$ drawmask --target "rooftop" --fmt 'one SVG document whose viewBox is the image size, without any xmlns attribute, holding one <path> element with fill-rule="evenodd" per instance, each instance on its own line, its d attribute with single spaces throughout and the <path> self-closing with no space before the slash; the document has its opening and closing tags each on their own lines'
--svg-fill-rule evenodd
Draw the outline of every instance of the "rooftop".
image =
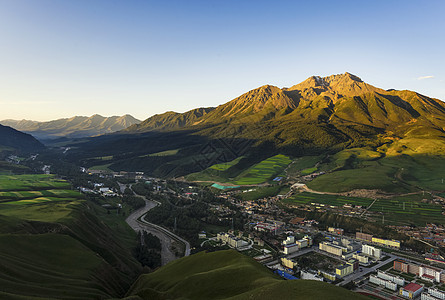
<svg viewBox="0 0 445 300">
<path fill-rule="evenodd" d="M 416 283 L 410 283 L 403 288 L 403 289 L 408 291 L 415 292 L 421 288 L 423 288 L 423 286 Z"/>
</svg>

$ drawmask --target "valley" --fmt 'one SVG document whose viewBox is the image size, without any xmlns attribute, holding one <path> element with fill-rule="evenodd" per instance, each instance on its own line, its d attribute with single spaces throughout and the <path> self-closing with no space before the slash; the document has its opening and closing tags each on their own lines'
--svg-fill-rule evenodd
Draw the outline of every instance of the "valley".
<svg viewBox="0 0 445 300">
<path fill-rule="evenodd" d="M 362 294 L 390 297 L 382 291 L 373 288 L 371 277 L 380 269 L 397 259 L 405 259 L 439 267 L 445 254 L 443 240 L 445 229 L 445 190 L 444 185 L 445 141 L 442 135 L 445 105 L 438 101 L 410 91 L 387 91 L 371 86 L 352 74 L 347 73 L 325 77 L 312 77 L 290 88 L 280 88 L 267 85 L 250 91 L 216 108 L 201 108 L 182 113 L 167 112 L 117 131 L 77 136 L 87 131 L 73 127 L 60 132 L 61 139 L 41 142 L 5 126 L 7 134 L 37 145 L 31 153 L 25 143 L 3 143 L 0 176 L 0 238 L 7 246 L 0 253 L 0 263 L 7 271 L 0 276 L 1 296 L 12 298 L 121 299 L 262 299 L 276 294 L 289 299 L 296 291 L 308 299 L 366 299 Z M 374 247 L 385 254 L 377 257 L 357 255 L 358 247 Z M 360 260 L 361 269 L 355 266 L 351 273 L 343 274 L 351 260 Z M 323 248 L 343 247 L 343 255 L 336 255 Z M 376 237 L 365 242 L 359 238 L 362 233 Z M 331 266 L 325 270 L 320 262 L 327 260 Z M 21 290 L 22 281 L 33 288 Z M 287 265 L 294 259 L 299 260 L 291 268 Z M 415 282 L 422 282 L 423 278 L 412 277 Z M 325 283 L 304 280 L 308 277 Z"/>
</svg>

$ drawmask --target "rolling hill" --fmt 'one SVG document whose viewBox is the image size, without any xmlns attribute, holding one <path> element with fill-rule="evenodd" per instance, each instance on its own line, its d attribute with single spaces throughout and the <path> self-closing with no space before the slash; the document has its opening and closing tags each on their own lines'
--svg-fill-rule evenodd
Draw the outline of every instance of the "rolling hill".
<svg viewBox="0 0 445 300">
<path fill-rule="evenodd" d="M 325 77 L 313 76 L 300 83 L 288 88 L 282 88 L 266 85 L 250 91 L 216 108 L 196 109 L 182 114 L 171 112 L 155 116 L 110 136 L 94 138 L 84 143 L 75 144 L 76 150 L 70 153 L 71 158 L 90 166 L 102 163 L 93 158 L 106 155 L 112 157 L 107 163 L 113 170 L 142 170 L 157 176 L 170 177 L 202 171 L 215 164 L 231 161 L 242 156 L 238 163 L 225 171 L 227 177 L 235 178 L 242 172 L 263 160 L 278 154 L 294 157 L 325 154 L 331 155 L 347 149 L 378 152 L 374 159 L 362 159 L 353 155 L 340 166 L 331 161 L 328 174 L 321 176 L 316 185 L 319 189 L 329 188 L 330 174 L 343 172 L 345 181 L 357 181 L 357 172 L 346 169 L 367 170 L 360 175 L 372 174 L 373 169 L 383 170 L 378 165 L 385 165 L 385 179 L 392 183 L 384 188 L 390 190 L 396 186 L 402 186 L 405 191 L 422 188 L 412 184 L 423 177 L 418 171 L 426 164 L 427 179 L 443 175 L 434 166 L 445 157 L 445 104 L 440 100 L 431 98 L 412 91 L 385 90 L 368 84 L 355 75 L 345 73 Z M 162 157 L 151 154 L 175 149 L 174 154 Z M 398 169 L 405 165 L 412 169 L 399 176 Z M 367 184 L 355 182 L 353 188 L 366 188 Z M 337 185 L 341 192 L 349 187 Z M 427 163 L 427 159 L 434 159 L 436 163 Z M 371 183 L 374 178 L 368 176 Z"/>
<path fill-rule="evenodd" d="M 366 297 L 351 292 L 345 289 L 334 286 L 327 283 L 303 280 L 286 281 L 281 279 L 266 268 L 252 259 L 232 250 L 227 250 L 208 253 L 202 252 L 170 263 L 153 273 L 140 276 L 128 293 L 129 299 L 252 299 L 366 299 Z"/>
<path fill-rule="evenodd" d="M 0 125 L 0 152 L 7 150 L 13 151 L 17 150 L 21 151 L 30 152 L 38 151 L 44 149 L 44 146 L 32 136 L 28 134 L 19 131 L 7 126 Z"/>
<path fill-rule="evenodd" d="M 54 139 L 63 137 L 68 138 L 77 138 L 95 136 L 115 132 L 126 128 L 132 125 L 139 123 L 140 121 L 129 115 L 106 117 L 101 116 L 96 114 L 90 117 L 78 116 L 50 121 L 45 122 L 41 122 L 26 120 L 6 120 L 0 121 L 0 124 L 6 125 L 21 131 L 31 134 L 39 140 L 43 140 Z"/>
</svg>

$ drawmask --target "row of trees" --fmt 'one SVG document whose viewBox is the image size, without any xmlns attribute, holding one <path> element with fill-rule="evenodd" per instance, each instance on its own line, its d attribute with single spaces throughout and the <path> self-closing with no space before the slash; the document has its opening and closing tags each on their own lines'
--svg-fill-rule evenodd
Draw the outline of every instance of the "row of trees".
<svg viewBox="0 0 445 300">
<path fill-rule="evenodd" d="M 135 258 L 142 264 L 140 265 L 145 266 L 151 269 L 156 269 L 162 265 L 161 254 L 161 248 L 162 248 L 160 239 L 152 234 L 145 231 L 138 231 L 138 243 L 134 251 Z"/>
</svg>

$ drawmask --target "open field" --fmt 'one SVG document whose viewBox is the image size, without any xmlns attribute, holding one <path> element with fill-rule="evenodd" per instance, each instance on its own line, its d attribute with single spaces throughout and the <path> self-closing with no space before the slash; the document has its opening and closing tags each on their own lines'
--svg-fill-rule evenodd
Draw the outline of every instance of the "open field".
<svg viewBox="0 0 445 300">
<path fill-rule="evenodd" d="M 58 189 L 70 189 L 69 183 L 63 180 L 56 179 L 54 175 L 33 174 L 31 175 L 0 175 L 0 192 L 9 191 L 28 191 L 32 190 L 37 191 L 37 190 Z"/>
<path fill-rule="evenodd" d="M 426 200 L 431 196 L 427 194 L 424 195 L 420 194 L 418 195 L 402 196 L 398 196 L 388 199 L 378 199 L 370 209 L 370 212 L 374 212 L 383 213 L 385 216 L 385 223 L 394 225 L 411 224 L 419 226 L 423 226 L 427 223 L 445 224 L 445 217 L 442 213 L 442 207 L 438 205 L 426 203 Z"/>
<path fill-rule="evenodd" d="M 241 156 L 229 162 L 212 165 L 212 166 L 208 168 L 214 170 L 219 171 L 224 171 L 228 169 L 232 166 L 237 164 L 243 157 Z"/>
<path fill-rule="evenodd" d="M 373 199 L 364 198 L 350 197 L 334 195 L 313 194 L 311 193 L 304 192 L 302 193 L 296 194 L 289 198 L 283 199 L 283 203 L 290 204 L 302 204 L 309 205 L 312 203 L 321 204 L 329 206 L 335 206 L 337 207 L 342 206 L 345 204 L 349 204 L 365 206 L 369 206 L 373 201 Z"/>
<path fill-rule="evenodd" d="M 264 160 L 256 164 L 250 168 L 240 174 L 232 183 L 240 185 L 255 184 L 259 184 L 267 181 L 273 179 L 273 177 L 281 175 L 284 169 L 291 163 L 291 159 L 287 156 L 279 154 Z"/>
<path fill-rule="evenodd" d="M 82 201 L 83 197 L 78 191 L 71 190 L 68 182 L 56 179 L 53 175 L 45 175 L 36 174 L 32 175 L 0 175 L 0 214 L 7 216 L 17 217 L 27 220 L 53 222 L 65 217 L 71 212 L 71 206 L 78 204 Z"/>
<path fill-rule="evenodd" d="M 291 163 L 291 159 L 287 156 L 279 154 L 266 159 L 254 165 L 240 173 L 239 175 L 234 178 L 228 178 L 224 172 L 228 170 L 231 166 L 235 166 L 243 159 L 241 157 L 229 162 L 214 165 L 200 172 L 191 174 L 187 176 L 187 179 L 191 181 L 212 181 L 224 183 L 229 183 L 233 185 L 251 185 L 260 184 L 271 180 L 278 176 L 283 176 L 284 169 Z"/>
<path fill-rule="evenodd" d="M 427 223 L 445 224 L 445 217 L 442 213 L 442 207 L 435 204 L 425 203 L 432 197 L 428 194 L 416 194 L 418 195 L 397 196 L 387 199 L 378 199 L 369 210 L 372 218 L 378 221 L 383 221 L 383 214 L 385 217 L 385 224 L 398 225 L 414 225 L 423 226 Z M 292 196 L 291 198 L 283 199 L 282 202 L 286 204 L 302 204 L 322 207 L 323 205 L 328 207 L 331 206 L 340 207 L 346 204 L 359 205 L 366 208 L 375 200 L 366 198 L 350 197 L 335 195 L 314 194 L 303 192 Z"/>
<path fill-rule="evenodd" d="M 404 155 L 389 156 L 380 158 L 377 152 L 364 149 L 361 152 L 357 149 L 351 149 L 342 151 L 334 155 L 329 163 L 324 164 L 319 167 L 320 170 L 332 171 L 316 178 L 307 185 L 311 188 L 318 191 L 341 192 L 364 188 L 369 189 L 376 189 L 392 193 L 405 193 L 423 190 L 445 191 L 445 183 L 441 183 L 445 176 L 445 169 L 441 167 L 445 164 L 445 157 L 439 156 L 415 155 L 410 156 Z"/>
</svg>

